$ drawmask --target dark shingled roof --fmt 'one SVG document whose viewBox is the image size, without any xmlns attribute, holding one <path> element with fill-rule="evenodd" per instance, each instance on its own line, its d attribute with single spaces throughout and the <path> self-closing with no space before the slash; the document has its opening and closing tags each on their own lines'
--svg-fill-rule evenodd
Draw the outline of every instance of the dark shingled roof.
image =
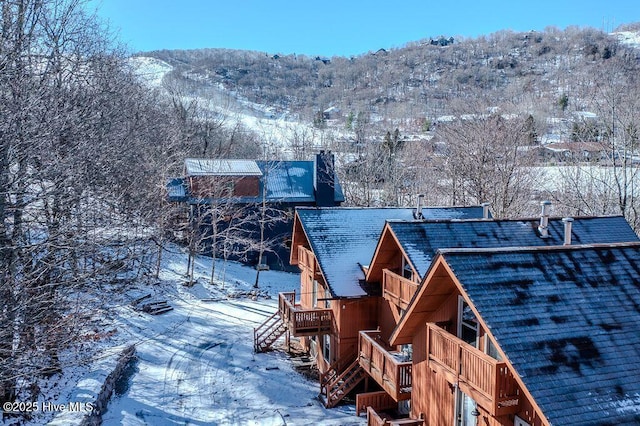
<svg viewBox="0 0 640 426">
<path fill-rule="evenodd" d="M 368 294 L 359 284 L 364 277 L 361 265 L 366 265 L 370 262 L 382 229 L 386 220 L 391 219 L 412 220 L 414 209 L 410 208 L 298 208 L 297 213 L 303 228 L 329 287 L 334 297 L 359 297 Z M 482 207 L 431 207 L 422 209 L 424 217 L 430 219 L 461 218 L 475 218 L 482 217 L 483 211 Z"/>
<path fill-rule="evenodd" d="M 635 425 L 640 423 L 640 247 L 637 242 L 625 245 L 513 249 L 443 250 L 442 254 L 489 329 L 543 412 L 553 425 Z"/>
<path fill-rule="evenodd" d="M 421 278 L 426 273 L 437 250 L 441 248 L 476 248 L 543 246 L 564 245 L 564 225 L 561 219 L 549 218 L 549 238 L 541 238 L 537 230 L 539 219 L 504 220 L 463 220 L 413 222 L 389 221 L 389 226 L 397 238 Z M 637 236 L 623 216 L 611 216 L 609 217 L 585 217 L 575 218 L 572 227 L 572 244 L 582 244 L 628 242 L 639 241 Z"/>
</svg>

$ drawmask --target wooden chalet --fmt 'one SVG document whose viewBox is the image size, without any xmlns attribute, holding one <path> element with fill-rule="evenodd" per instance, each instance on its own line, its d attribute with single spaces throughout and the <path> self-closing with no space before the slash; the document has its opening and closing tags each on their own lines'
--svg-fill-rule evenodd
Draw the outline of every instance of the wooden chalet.
<svg viewBox="0 0 640 426">
<path fill-rule="evenodd" d="M 548 247 L 448 249 L 438 252 L 406 313 L 390 337 L 392 345 L 411 344 L 413 348 L 412 371 L 411 417 L 423 419 L 427 425 L 536 425 L 640 425 L 640 334 L 637 329 L 640 319 L 640 242 L 629 243 L 553 246 Z M 370 425 L 380 418 L 376 410 L 369 407 Z"/>
<path fill-rule="evenodd" d="M 465 207 L 445 208 L 297 208 L 294 221 L 292 250 L 290 262 L 301 269 L 301 286 L 298 294 L 280 294 L 280 309 L 264 326 L 257 329 L 254 337 L 256 351 L 264 350 L 287 330 L 295 336 L 301 338 L 302 345 L 316 357 L 318 370 L 321 374 L 321 389 L 327 406 L 334 406 L 361 382 L 369 377 L 364 368 L 358 361 L 360 330 L 376 330 L 379 320 L 380 288 L 366 284 L 365 276 L 381 230 L 387 219 L 416 220 L 416 217 L 436 219 L 481 217 L 486 210 L 481 207 Z M 380 340 L 371 332 L 370 352 L 373 358 L 385 354 L 388 349 L 380 350 Z M 404 361 L 402 375 L 406 378 L 410 377 L 408 361 Z M 371 371 L 379 365 L 375 361 L 367 367 Z"/>
<path fill-rule="evenodd" d="M 470 247 L 501 247 L 538 246 L 545 247 L 561 245 L 566 243 L 585 244 L 627 241 L 635 242 L 640 240 L 622 216 L 600 217 L 584 217 L 572 219 L 549 218 L 545 216 L 538 219 L 500 220 L 479 219 L 408 221 L 389 220 L 385 225 L 366 276 L 367 285 L 381 288 L 381 297 L 378 309 L 378 322 L 375 334 L 379 347 L 389 348 L 385 359 L 398 360 L 398 353 L 411 356 L 413 350 L 411 345 L 402 346 L 391 342 L 389 337 L 409 307 L 420 283 L 429 269 L 437 250 L 441 248 Z M 410 377 L 406 378 L 401 372 L 412 369 L 410 362 L 400 367 L 400 372 L 394 375 L 379 368 L 375 369 L 371 377 L 396 401 L 411 398 L 411 392 L 415 388 Z M 372 332 L 360 331 L 360 361 L 364 368 L 373 362 L 368 350 Z M 366 395 L 360 395 L 366 405 Z M 370 405 L 376 409 L 375 401 Z M 385 371 L 382 375 L 375 372 Z"/>
<path fill-rule="evenodd" d="M 272 326 L 256 330 L 256 352 L 265 348 L 286 331 L 301 338 L 302 345 L 315 355 L 320 373 L 321 395 L 328 407 L 335 406 L 346 394 L 355 392 L 357 414 L 367 412 L 370 424 L 453 424 L 454 414 L 445 414 L 438 420 L 436 410 L 415 409 L 417 399 L 422 400 L 429 390 L 423 387 L 422 377 L 416 368 L 416 359 L 423 359 L 423 349 L 416 349 L 412 336 L 400 338 L 399 329 L 412 310 L 418 290 L 422 288 L 439 249 L 462 247 L 470 248 L 533 247 L 546 248 L 568 244 L 596 244 L 640 241 L 623 217 L 584 217 L 572 219 L 549 218 L 544 207 L 541 219 L 491 220 L 486 207 L 438 209 L 422 209 L 421 214 L 411 209 L 298 209 L 295 217 L 291 262 L 301 269 L 301 286 L 298 297 L 294 292 L 280 295 L 280 308 L 271 321 Z M 495 345 L 476 324 L 476 344 L 482 347 L 463 356 L 477 356 L 470 365 L 479 367 L 476 373 L 486 380 L 487 368 L 500 369 L 505 388 L 499 399 L 487 397 L 488 388 L 482 388 L 479 394 L 467 389 L 469 395 L 477 405 L 481 393 L 492 401 L 482 400 L 492 416 L 515 415 L 513 394 L 518 392 L 504 365 L 488 359 L 498 353 Z M 469 303 L 449 306 L 449 293 L 446 301 L 431 297 L 446 312 L 431 323 L 432 337 L 444 329 L 452 335 L 437 334 L 458 348 L 446 347 L 461 354 L 464 348 L 457 342 L 471 332 L 465 328 L 460 329 L 466 334 L 458 334 L 458 312 L 466 319 L 472 312 Z M 450 395 L 458 384 L 456 375 L 445 376 Z M 462 361 L 450 367 L 458 372 Z M 460 404 L 470 404 L 469 400 L 457 399 Z M 405 418 L 391 420 L 399 414 Z"/>
</svg>

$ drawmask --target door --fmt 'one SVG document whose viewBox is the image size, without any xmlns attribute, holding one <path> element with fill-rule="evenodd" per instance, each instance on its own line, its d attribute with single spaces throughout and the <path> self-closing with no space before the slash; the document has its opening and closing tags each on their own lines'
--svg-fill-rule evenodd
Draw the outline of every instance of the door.
<svg viewBox="0 0 640 426">
<path fill-rule="evenodd" d="M 458 389 L 457 391 L 456 410 L 456 426 L 476 426 L 477 424 L 478 412 L 476 406 L 476 402 L 470 397 L 463 392 Z"/>
</svg>

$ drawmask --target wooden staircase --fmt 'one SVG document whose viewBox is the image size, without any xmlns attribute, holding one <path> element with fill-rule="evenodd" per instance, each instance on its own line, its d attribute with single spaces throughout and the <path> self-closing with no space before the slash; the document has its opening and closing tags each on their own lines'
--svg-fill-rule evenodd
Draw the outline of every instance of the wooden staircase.
<svg viewBox="0 0 640 426">
<path fill-rule="evenodd" d="M 287 331 L 287 325 L 282 319 L 279 311 L 277 311 L 267 319 L 258 327 L 254 329 L 254 351 L 257 353 L 264 352 L 270 349 L 273 344 Z"/>
<path fill-rule="evenodd" d="M 356 358 L 342 373 L 338 374 L 339 370 L 335 368 L 335 364 L 325 373 L 320 376 L 321 392 L 320 397 L 327 408 L 331 408 L 335 406 L 352 390 L 366 377 L 366 372 L 360 365 Z"/>
</svg>

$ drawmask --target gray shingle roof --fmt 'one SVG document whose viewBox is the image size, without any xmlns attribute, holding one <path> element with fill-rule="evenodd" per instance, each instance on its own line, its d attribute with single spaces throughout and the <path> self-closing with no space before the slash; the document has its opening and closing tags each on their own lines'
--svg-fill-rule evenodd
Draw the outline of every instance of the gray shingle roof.
<svg viewBox="0 0 640 426">
<path fill-rule="evenodd" d="M 366 295 L 366 291 L 361 286 L 359 281 L 365 279 L 360 265 L 368 265 L 372 258 L 377 242 L 386 220 L 391 219 L 412 220 L 414 209 L 410 208 L 298 208 L 297 213 L 327 282 L 334 297 L 357 297 Z M 427 219 L 464 218 L 475 218 L 482 217 L 482 207 L 444 207 L 440 208 L 423 208 L 423 214 Z"/>
<path fill-rule="evenodd" d="M 412 263 L 421 277 L 426 273 L 437 250 L 441 248 L 475 248 L 542 246 L 563 245 L 564 239 L 564 225 L 561 220 L 551 218 L 549 222 L 549 238 L 541 238 L 537 230 L 539 219 L 508 220 L 484 220 L 408 222 L 389 221 L 389 225 Z M 639 241 L 638 237 L 623 216 L 612 216 L 610 217 L 589 217 L 575 218 L 572 227 L 572 244 L 609 243 Z"/>
<path fill-rule="evenodd" d="M 552 425 L 623 425 L 640 424 L 640 275 L 640 244 L 630 243 L 625 248 L 621 245 L 573 247 L 443 251 L 443 256 L 501 347 Z"/>
</svg>

